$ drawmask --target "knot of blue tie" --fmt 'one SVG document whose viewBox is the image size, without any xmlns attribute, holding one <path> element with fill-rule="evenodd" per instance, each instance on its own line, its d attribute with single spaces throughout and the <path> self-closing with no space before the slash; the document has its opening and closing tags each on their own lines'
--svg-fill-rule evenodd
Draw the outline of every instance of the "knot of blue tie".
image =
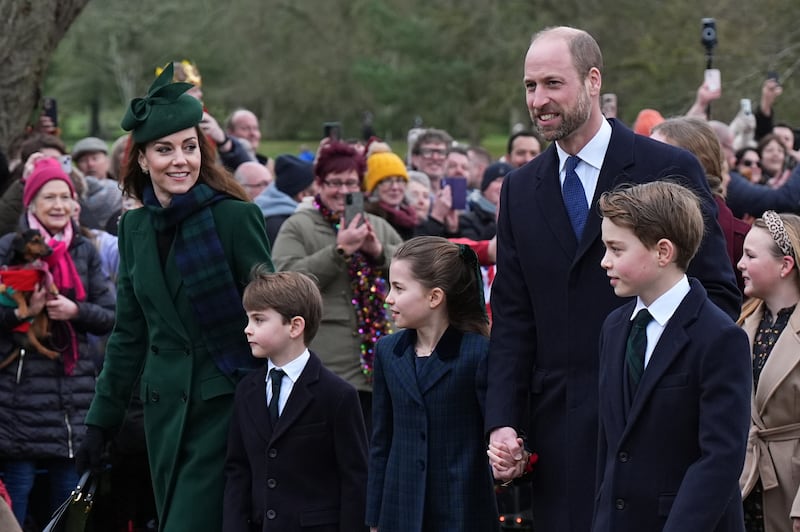
<svg viewBox="0 0 800 532">
<path fill-rule="evenodd" d="M 576 156 L 569 156 L 566 162 L 565 169 L 565 179 L 563 184 L 562 193 L 566 209 L 573 229 L 578 240 L 580 240 L 588 215 L 588 204 L 583 186 L 575 170 L 581 160 Z"/>
</svg>

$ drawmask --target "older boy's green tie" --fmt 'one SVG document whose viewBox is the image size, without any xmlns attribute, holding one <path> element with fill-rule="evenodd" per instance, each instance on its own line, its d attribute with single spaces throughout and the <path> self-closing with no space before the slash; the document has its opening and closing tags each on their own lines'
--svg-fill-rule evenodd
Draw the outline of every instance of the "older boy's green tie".
<svg viewBox="0 0 800 532">
<path fill-rule="evenodd" d="M 644 359 L 647 343 L 646 327 L 653 318 L 647 309 L 642 308 L 636 315 L 627 341 L 626 358 L 631 387 L 632 395 L 634 393 L 641 379 L 644 369 Z"/>
<path fill-rule="evenodd" d="M 283 370 L 276 368 L 271 368 L 269 375 L 272 385 L 272 396 L 268 407 L 271 420 L 274 424 L 277 420 L 279 416 L 278 408 L 279 402 L 280 391 L 282 379 L 285 374 Z"/>
</svg>

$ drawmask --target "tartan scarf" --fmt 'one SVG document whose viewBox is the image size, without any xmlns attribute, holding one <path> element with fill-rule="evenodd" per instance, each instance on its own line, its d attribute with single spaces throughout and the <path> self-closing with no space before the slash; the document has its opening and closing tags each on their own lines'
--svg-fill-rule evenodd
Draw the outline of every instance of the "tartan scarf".
<svg viewBox="0 0 800 532">
<path fill-rule="evenodd" d="M 392 332 L 386 313 L 385 299 L 387 292 L 385 279 L 362 252 L 356 251 L 350 258 L 348 266 L 348 272 L 350 279 L 352 294 L 351 302 L 355 310 L 357 321 L 357 332 L 360 336 L 360 342 L 359 349 L 361 370 L 366 379 L 367 383 L 372 383 L 375 344 L 380 338 Z M 336 234 L 340 227 L 340 214 L 334 212 L 323 204 L 319 195 L 315 195 L 314 205 L 319 211 L 325 221 L 331 225 Z"/>
<path fill-rule="evenodd" d="M 204 184 L 199 183 L 183 194 L 173 195 L 169 207 L 163 208 L 158 201 L 151 185 L 144 189 L 143 202 L 150 213 L 154 228 L 160 232 L 175 226 L 174 252 L 177 266 L 209 350 L 218 369 L 230 377 L 237 377 L 256 366 L 243 331 L 246 323 L 246 317 L 239 292 L 219 238 L 210 206 L 231 196 L 219 192 Z"/>
</svg>

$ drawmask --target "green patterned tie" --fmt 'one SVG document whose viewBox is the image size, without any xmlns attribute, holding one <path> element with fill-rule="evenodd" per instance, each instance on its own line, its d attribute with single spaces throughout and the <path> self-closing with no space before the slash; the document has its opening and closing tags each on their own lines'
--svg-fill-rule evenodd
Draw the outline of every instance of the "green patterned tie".
<svg viewBox="0 0 800 532">
<path fill-rule="evenodd" d="M 631 391 L 634 392 L 640 381 L 644 370 L 644 360 L 647 343 L 646 327 L 653 318 L 647 309 L 641 309 L 634 318 L 632 327 L 627 341 L 626 354 L 626 358 L 631 386 Z"/>
</svg>

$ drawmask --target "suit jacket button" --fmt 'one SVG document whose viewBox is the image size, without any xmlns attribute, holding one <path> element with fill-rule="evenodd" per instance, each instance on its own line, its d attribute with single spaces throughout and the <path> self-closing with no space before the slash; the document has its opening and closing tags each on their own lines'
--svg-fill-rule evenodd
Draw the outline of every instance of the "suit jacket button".
<svg viewBox="0 0 800 532">
<path fill-rule="evenodd" d="M 277 449 L 273 448 L 270 448 L 268 451 L 268 457 L 271 458 L 276 458 L 278 454 Z"/>
<path fill-rule="evenodd" d="M 626 504 L 624 499 L 620 498 L 617 498 L 615 502 L 615 508 L 618 510 L 622 510 L 625 508 Z"/>
<path fill-rule="evenodd" d="M 624 463 L 628 462 L 629 458 L 629 456 L 627 452 L 622 451 L 618 454 L 618 458 L 619 462 Z"/>
<path fill-rule="evenodd" d="M 271 489 L 276 487 L 277 486 L 277 482 L 275 479 L 271 478 L 267 480 L 267 487 Z"/>
<path fill-rule="evenodd" d="M 274 510 L 270 509 L 271 510 L 267 510 L 266 515 L 267 519 L 272 520 L 274 520 L 276 517 L 276 513 Z"/>
<path fill-rule="evenodd" d="M 159 401 L 160 397 L 159 392 L 154 390 L 154 391 L 151 392 L 151 401 L 154 402 L 154 403 Z"/>
</svg>

